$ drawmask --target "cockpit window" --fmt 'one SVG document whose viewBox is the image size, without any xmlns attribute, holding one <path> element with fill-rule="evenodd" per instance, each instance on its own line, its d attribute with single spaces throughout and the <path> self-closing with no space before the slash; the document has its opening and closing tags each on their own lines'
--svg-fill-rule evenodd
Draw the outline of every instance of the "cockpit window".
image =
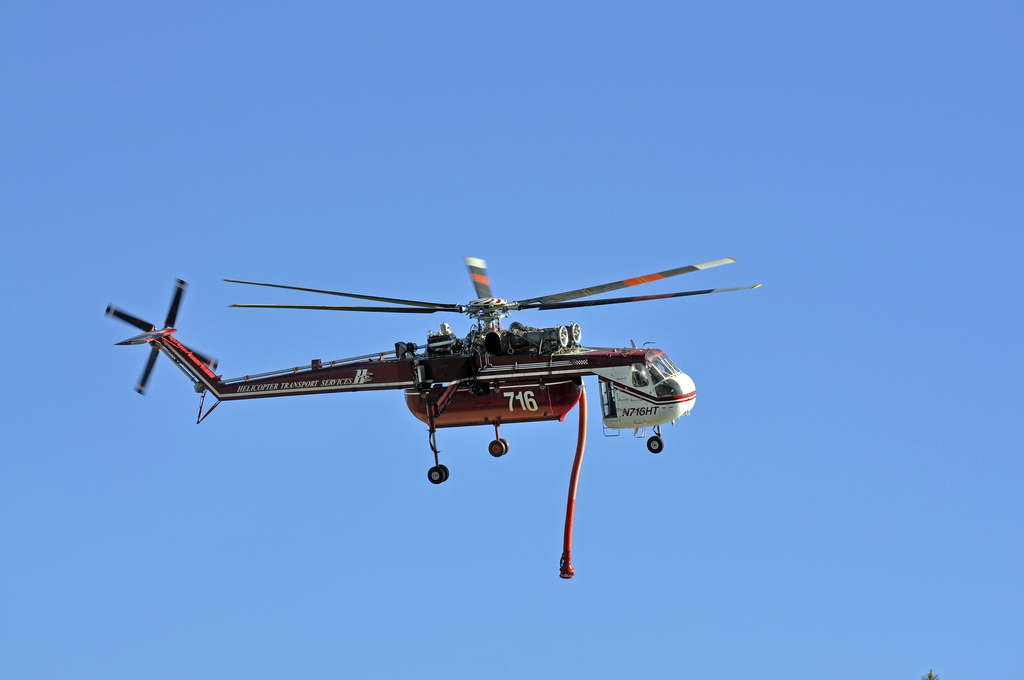
<svg viewBox="0 0 1024 680">
<path fill-rule="evenodd" d="M 669 369 L 671 374 L 681 373 L 681 369 L 675 365 L 673 361 L 664 353 L 659 356 L 665 366 Z"/>
<path fill-rule="evenodd" d="M 651 376 L 653 380 L 656 384 L 661 382 L 667 377 L 659 366 L 655 362 L 651 361 L 648 365 L 648 369 Z"/>
<path fill-rule="evenodd" d="M 650 379 L 647 368 L 642 364 L 638 363 L 632 365 L 632 382 L 635 387 L 644 387 L 650 384 Z"/>
<path fill-rule="evenodd" d="M 652 379 L 655 384 L 659 383 L 680 371 L 668 357 L 662 352 L 657 354 L 649 354 L 647 357 L 647 367 Z"/>
</svg>

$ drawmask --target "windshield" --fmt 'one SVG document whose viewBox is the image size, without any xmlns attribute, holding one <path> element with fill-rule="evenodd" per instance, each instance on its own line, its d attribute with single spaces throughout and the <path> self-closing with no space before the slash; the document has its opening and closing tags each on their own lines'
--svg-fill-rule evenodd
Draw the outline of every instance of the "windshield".
<svg viewBox="0 0 1024 680">
<path fill-rule="evenodd" d="M 652 353 L 647 355 L 647 367 L 653 383 L 657 384 L 669 377 L 682 371 L 663 353 Z"/>
</svg>

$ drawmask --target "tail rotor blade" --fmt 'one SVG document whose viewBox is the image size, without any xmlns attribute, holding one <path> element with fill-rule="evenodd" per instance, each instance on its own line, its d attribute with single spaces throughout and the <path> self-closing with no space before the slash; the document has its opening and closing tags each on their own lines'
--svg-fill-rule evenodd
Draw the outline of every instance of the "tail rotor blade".
<svg viewBox="0 0 1024 680">
<path fill-rule="evenodd" d="M 173 327 L 176 319 L 183 292 L 187 285 L 183 280 L 177 278 L 175 292 L 165 323 L 165 328 Z"/>
<path fill-rule="evenodd" d="M 151 350 L 150 356 L 146 367 L 137 386 L 135 388 L 137 392 L 144 395 L 147 383 L 150 375 L 160 351 L 156 345 L 154 345 Z"/>
<path fill-rule="evenodd" d="M 489 280 L 487 272 L 486 262 L 482 259 L 470 257 L 464 257 L 465 261 L 476 290 L 478 299 L 485 299 L 493 297 L 491 291 Z"/>
<path fill-rule="evenodd" d="M 155 326 L 151 323 L 147 322 L 120 310 L 110 305 L 106 309 L 106 315 L 115 317 L 138 328 L 144 332 L 149 332 L 155 330 Z"/>
<path fill-rule="evenodd" d="M 203 354 L 190 347 L 183 345 L 186 349 L 194 355 L 200 362 L 205 364 L 209 366 L 214 370 L 218 365 L 218 361 Z"/>
</svg>

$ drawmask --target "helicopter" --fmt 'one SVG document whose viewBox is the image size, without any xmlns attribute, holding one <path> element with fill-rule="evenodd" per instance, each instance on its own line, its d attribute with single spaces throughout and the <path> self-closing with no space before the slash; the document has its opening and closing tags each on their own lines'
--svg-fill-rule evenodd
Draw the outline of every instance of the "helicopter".
<svg viewBox="0 0 1024 680">
<path fill-rule="evenodd" d="M 661 350 L 650 347 L 594 348 L 583 346 L 580 325 L 573 323 L 538 329 L 516 321 L 503 328 L 502 319 L 523 309 L 557 310 L 673 298 L 758 288 L 761 284 L 651 295 L 591 299 L 599 294 L 736 262 L 734 258 L 724 258 L 591 287 L 516 301 L 493 297 L 485 260 L 466 256 L 465 262 L 478 297 L 464 304 L 436 303 L 225 278 L 230 283 L 283 289 L 388 303 L 393 306 L 266 304 L 236 304 L 231 307 L 417 314 L 451 313 L 466 314 L 474 322 L 467 335 L 460 337 L 444 321 L 423 343 L 395 342 L 394 349 L 333 361 L 311 360 L 308 364 L 229 379 L 215 373 L 217 361 L 179 342 L 174 325 L 186 284 L 179 279 L 162 329 L 108 304 L 106 313 L 143 331 L 118 345 L 149 345 L 151 354 L 135 391 L 143 395 L 157 358 L 164 353 L 191 381 L 201 397 L 197 423 L 201 423 L 222 401 L 370 390 L 402 390 L 408 410 L 428 427 L 428 441 L 435 460 L 426 477 L 435 486 L 449 479 L 449 468 L 440 462 L 435 433 L 442 428 L 486 425 L 494 427 L 494 438 L 486 448 L 494 458 L 509 453 L 509 442 L 500 435 L 501 424 L 563 420 L 578 403 L 579 433 L 568 493 L 560 577 L 572 579 L 571 541 L 576 491 L 586 438 L 587 404 L 584 376 L 598 376 L 604 434 L 631 428 L 639 439 L 652 429 L 646 448 L 656 454 L 665 448 L 660 426 L 690 414 L 696 400 L 695 384 Z M 207 392 L 218 400 L 203 414 Z"/>
<path fill-rule="evenodd" d="M 331 361 L 315 359 L 304 365 L 228 379 L 214 373 L 218 362 L 176 340 L 174 325 L 186 283 L 178 279 L 164 327 L 160 328 L 110 305 L 105 313 L 137 327 L 143 332 L 116 344 L 151 346 L 149 359 L 135 391 L 143 394 L 158 355 L 164 354 L 190 378 L 204 402 L 207 391 L 218 400 L 204 415 L 201 401 L 199 423 L 223 401 L 371 390 L 403 390 L 407 409 L 428 427 L 428 443 L 435 459 L 427 474 L 429 482 L 440 485 L 450 477 L 449 469 L 440 462 L 436 434 L 439 428 L 492 425 L 495 435 L 486 450 L 497 458 L 509 453 L 509 443 L 500 434 L 501 425 L 554 420 L 562 421 L 581 399 L 584 376 L 598 376 L 604 432 L 631 429 L 641 439 L 650 427 L 654 433 L 647 439 L 647 450 L 657 454 L 665 448 L 660 427 L 690 413 L 696 401 L 695 384 L 661 349 L 649 348 L 594 348 L 583 346 L 580 325 L 572 323 L 539 329 L 516 321 L 504 328 L 501 321 L 514 312 L 527 309 L 556 310 L 674 298 L 759 288 L 760 284 L 640 296 L 594 299 L 596 295 L 736 262 L 735 258 L 724 258 L 576 290 L 513 301 L 493 296 L 485 260 L 468 256 L 465 260 L 477 297 L 465 304 L 437 303 L 225 278 L 230 283 L 283 289 L 388 303 L 394 306 L 309 305 L 305 304 L 233 304 L 239 308 L 288 309 L 417 314 L 451 313 L 466 314 L 474 323 L 465 337 L 459 337 L 446 322 L 428 333 L 425 343 L 397 342 L 392 350 Z"/>
</svg>

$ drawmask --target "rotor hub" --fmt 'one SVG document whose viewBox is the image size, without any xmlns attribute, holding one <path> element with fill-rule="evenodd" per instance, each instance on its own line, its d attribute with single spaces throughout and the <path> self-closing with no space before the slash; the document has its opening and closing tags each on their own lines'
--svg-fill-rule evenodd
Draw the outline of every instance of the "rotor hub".
<svg viewBox="0 0 1024 680">
<path fill-rule="evenodd" d="M 497 298 L 479 298 L 469 302 L 467 306 L 466 313 L 473 319 L 484 323 L 489 327 L 493 326 L 498 319 L 507 317 L 516 304 L 510 304 L 508 300 Z"/>
</svg>

